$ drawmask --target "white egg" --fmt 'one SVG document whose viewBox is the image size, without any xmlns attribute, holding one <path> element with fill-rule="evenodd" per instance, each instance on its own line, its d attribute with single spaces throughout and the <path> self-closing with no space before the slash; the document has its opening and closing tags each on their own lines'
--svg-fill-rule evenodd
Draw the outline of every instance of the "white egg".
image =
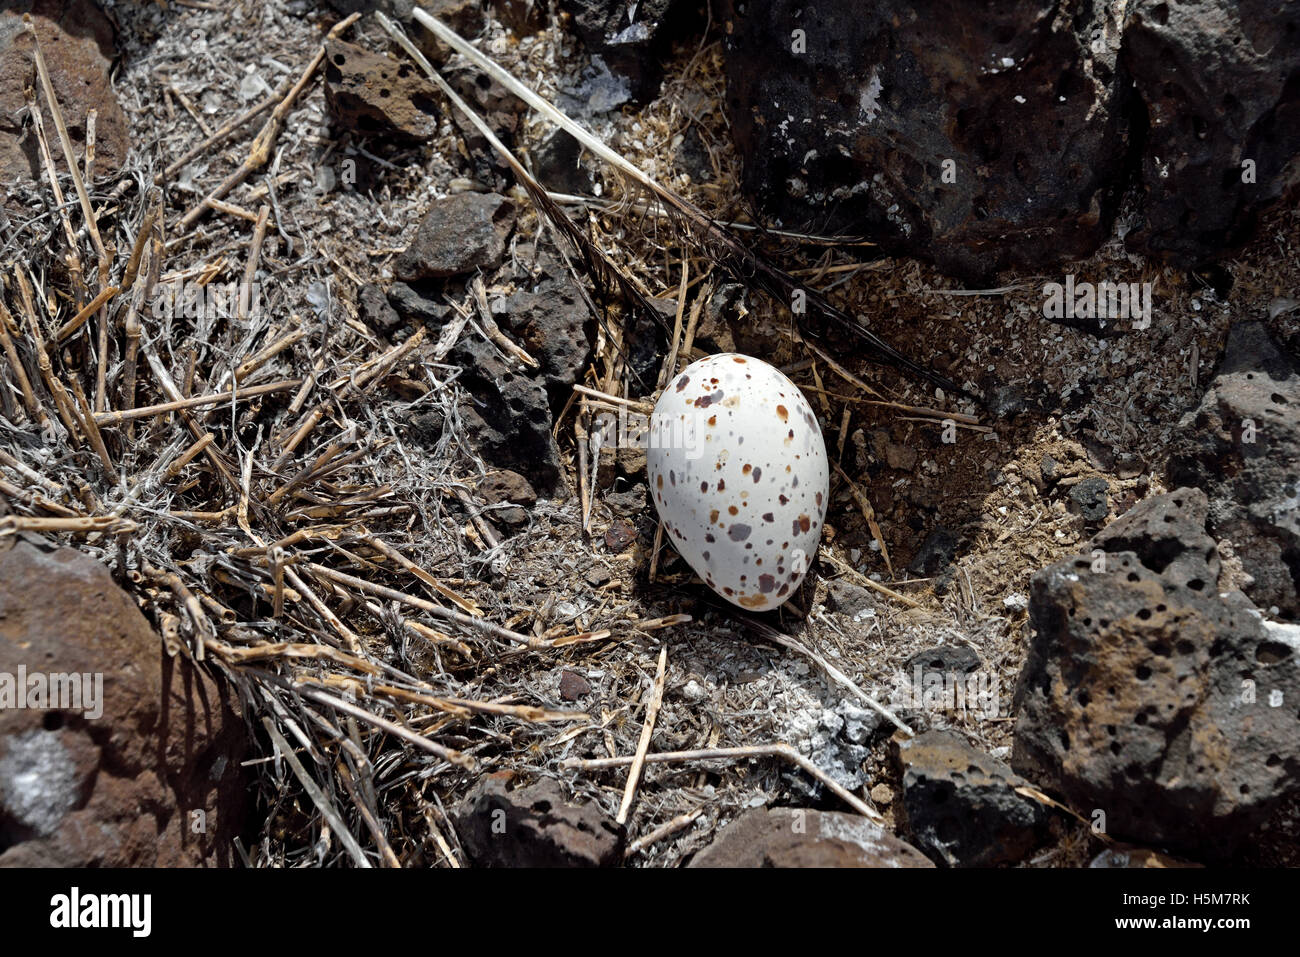
<svg viewBox="0 0 1300 957">
<path fill-rule="evenodd" d="M 828 499 L 828 460 L 818 421 L 799 388 L 773 366 L 749 356 L 727 353 L 700 359 L 671 380 L 656 404 L 651 422 L 647 452 L 650 489 L 665 530 L 680 555 L 713 590 L 734 604 L 751 611 L 772 610 L 786 601 L 797 589 L 811 563 L 819 541 Z"/>
</svg>

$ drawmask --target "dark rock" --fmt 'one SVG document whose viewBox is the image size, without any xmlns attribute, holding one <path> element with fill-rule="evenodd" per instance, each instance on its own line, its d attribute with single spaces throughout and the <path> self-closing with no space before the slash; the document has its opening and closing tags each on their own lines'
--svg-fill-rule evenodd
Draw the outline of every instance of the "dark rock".
<svg viewBox="0 0 1300 957">
<path fill-rule="evenodd" d="M 558 260 L 547 256 L 541 260 L 541 276 L 510 296 L 492 301 L 492 312 L 520 341 L 525 350 L 537 360 L 554 407 L 559 411 L 572 395 L 573 384 L 579 381 L 592 352 L 591 335 L 594 320 L 580 290 Z"/>
<path fill-rule="evenodd" d="M 976 1 L 860 4 L 777 0 L 765 3 L 725 3 L 722 15 L 726 37 L 727 107 L 738 152 L 745 158 L 742 187 L 781 226 L 866 235 L 891 253 L 916 256 L 964 278 L 984 279 L 1005 266 L 1035 267 L 1086 258 L 1107 238 L 1123 181 L 1129 137 L 1124 100 L 1127 87 L 1117 68 L 1120 35 L 1109 8 L 1098 3 L 1069 10 L 1050 0 L 1014 0 L 993 5 Z"/>
<path fill-rule="evenodd" d="M 871 593 L 864 587 L 843 579 L 837 579 L 828 581 L 826 603 L 829 610 L 853 617 L 875 608 L 876 604 Z"/>
<path fill-rule="evenodd" d="M 130 146 L 129 125 L 111 84 L 110 73 L 115 55 L 113 25 L 95 4 L 87 0 L 9 0 L 0 14 L 0 199 L 4 199 L 6 188 L 20 184 L 31 186 L 43 180 L 35 134 L 26 128 L 24 88 L 37 88 L 47 137 L 56 141 L 55 125 L 39 86 L 34 65 L 32 37 L 23 26 L 22 15 L 30 13 L 50 74 L 50 79 L 70 136 L 78 153 L 84 148 L 87 113 L 96 110 L 95 179 L 117 178 L 128 157 Z M 57 144 L 54 154 L 62 160 Z"/>
<path fill-rule="evenodd" d="M 929 731 L 912 738 L 896 735 L 892 741 L 893 754 L 901 775 L 902 791 L 901 809 L 906 832 L 914 845 L 934 861 L 949 866 L 988 866 L 1019 861 L 1045 838 L 1049 816 L 1044 805 L 1013 790 L 1028 783 L 1004 764 L 971 747 L 961 735 L 945 731 Z"/>
<path fill-rule="evenodd" d="M 922 868 L 934 866 L 918 850 L 863 817 L 837 812 L 784 808 L 754 808 L 743 813 L 720 831 L 710 845 L 696 855 L 688 865 L 693 868 L 773 868 L 840 867 Z"/>
<path fill-rule="evenodd" d="M 501 470 L 489 474 L 480 481 L 476 490 L 480 498 L 487 504 L 497 504 L 505 502 L 531 507 L 537 502 L 537 494 L 525 477 L 516 472 L 508 470 Z"/>
<path fill-rule="evenodd" d="M 538 379 L 518 372 L 501 357 L 496 347 L 476 335 L 466 335 L 459 339 L 448 358 L 463 370 L 457 382 L 468 391 L 470 399 L 460 405 L 460 415 L 471 443 L 491 464 L 523 473 L 535 488 L 548 494 L 556 494 L 563 490 L 562 470 L 558 449 L 551 434 L 552 418 L 545 388 Z"/>
<path fill-rule="evenodd" d="M 497 138 L 508 147 L 514 147 L 516 136 L 528 111 L 527 106 L 499 82 L 486 76 L 478 69 L 467 64 L 445 67 L 443 71 L 445 77 L 459 95 L 469 104 Z M 458 110 L 453 110 L 452 118 L 464 142 L 469 166 L 468 175 L 484 184 L 494 184 L 494 189 L 503 190 L 514 182 L 513 174 L 482 132 Z M 429 38 L 433 35 L 420 28 Z"/>
<path fill-rule="evenodd" d="M 513 204 L 498 194 L 458 193 L 434 203 L 421 221 L 411 245 L 398 255 L 394 263 L 394 274 L 400 280 L 410 282 L 423 279 L 442 278 L 500 266 L 506 242 L 514 223 L 515 211 Z"/>
<path fill-rule="evenodd" d="M 1185 0 L 1175 3 L 1158 0 L 1138 0 L 1129 6 L 1123 34 L 1123 62 L 1145 107 L 1147 126 L 1141 165 L 1144 222 L 1125 238 L 1129 247 L 1181 266 L 1195 266 L 1240 247 L 1253 236 L 1260 213 L 1300 185 L 1300 94 L 1295 77 L 1300 76 L 1300 7 L 1263 0 Z M 1243 162 L 1253 161 L 1253 182 L 1243 182 Z"/>
<path fill-rule="evenodd" d="M 1197 859 L 1225 857 L 1254 837 L 1254 830 L 1283 799 L 1300 791 L 1300 716 L 1292 703 L 1300 698 L 1300 639 L 1294 627 L 1267 623 L 1243 600 L 1222 600 L 1214 585 L 1219 561 L 1212 539 L 1197 525 L 1207 506 L 1199 491 L 1183 489 L 1144 501 L 1093 541 L 1106 554 L 1065 560 L 1040 571 L 1032 580 L 1029 612 L 1034 634 L 1013 700 L 1017 718 L 1012 765 L 1083 814 L 1104 813 L 1104 828 L 1112 835 L 1182 851 Z"/>
<path fill-rule="evenodd" d="M 581 146 L 577 140 L 565 130 L 556 129 L 543 141 L 533 153 L 533 171 L 536 178 L 541 184 L 551 191 L 569 194 L 591 194 L 593 186 L 591 176 L 580 162 Z"/>
<path fill-rule="evenodd" d="M 1039 468 L 1042 481 L 1045 486 L 1053 485 L 1061 476 L 1061 465 L 1050 455 L 1044 455 L 1041 460 Z"/>
<path fill-rule="evenodd" d="M 1090 477 L 1084 479 L 1071 487 L 1069 493 L 1070 509 L 1090 523 L 1098 523 L 1105 520 L 1110 511 L 1108 482 L 1100 477 Z"/>
<path fill-rule="evenodd" d="M 445 416 L 439 408 L 429 408 L 421 411 L 411 416 L 407 423 L 406 436 L 414 443 L 428 450 L 435 449 L 441 438 L 445 423 Z"/>
<path fill-rule="evenodd" d="M 1180 488 L 1172 492 L 1147 498 L 1092 538 L 1092 546 L 1110 554 L 1132 552 L 1141 564 L 1173 584 L 1196 591 L 1214 590 L 1219 577 L 1221 564 L 1214 541 L 1206 532 L 1208 505 L 1205 493 L 1198 489 Z"/>
<path fill-rule="evenodd" d="M 675 153 L 676 168 L 690 176 L 692 182 L 699 183 L 707 182 L 713 179 L 714 171 L 710 155 L 696 125 L 691 125 L 687 129 Z"/>
<path fill-rule="evenodd" d="M 587 679 L 576 672 L 567 669 L 562 672 L 559 682 L 559 689 L 561 697 L 565 700 L 570 702 L 578 700 L 591 692 L 591 686 Z"/>
<path fill-rule="evenodd" d="M 617 514 L 627 517 L 641 515 L 645 513 L 648 503 L 648 488 L 643 484 L 639 484 L 625 491 L 608 493 L 604 498 L 605 503 Z"/>
<path fill-rule="evenodd" d="M 675 33 L 684 32 L 687 19 L 694 9 L 694 4 L 680 0 L 647 0 L 631 5 L 623 0 L 560 0 L 560 9 L 571 16 L 573 29 L 590 53 L 599 55 L 613 72 L 627 79 L 633 99 L 643 101 L 654 96 L 663 74 L 663 64 Z"/>
<path fill-rule="evenodd" d="M 937 673 L 947 676 L 951 675 L 958 678 L 980 668 L 982 664 L 980 657 L 974 650 L 964 645 L 942 645 L 913 654 L 904 664 L 904 669 L 910 676 L 918 672 L 922 675 Z"/>
<path fill-rule="evenodd" d="M 413 285 L 401 282 L 395 282 L 390 285 L 387 295 L 388 301 L 400 316 L 408 320 L 438 328 L 447 321 L 453 310 L 444 300 L 440 292 L 433 288 L 430 282 L 417 283 Z"/>
<path fill-rule="evenodd" d="M 1007 385 L 1003 384 L 994 388 L 991 395 L 990 409 L 997 418 L 1013 418 L 1028 409 L 1028 404 L 1023 387 L 1015 385 Z"/>
<path fill-rule="evenodd" d="M 411 63 L 397 61 L 342 40 L 330 39 L 326 41 L 325 80 L 326 100 L 335 128 L 399 145 L 408 145 L 426 142 L 438 134 L 437 90 Z"/>
<path fill-rule="evenodd" d="M 487 20 L 482 0 L 422 0 L 417 4 L 466 39 L 472 40 L 486 28 Z M 419 50 L 434 64 L 444 63 L 452 53 L 451 49 L 433 36 L 431 32 L 411 19 L 412 26 L 408 33 Z M 380 0 L 381 3 L 408 3 L 408 0 Z M 366 2 L 366 0 L 344 0 L 344 2 Z"/>
<path fill-rule="evenodd" d="M 953 532 L 941 526 L 931 531 L 921 543 L 908 569 L 919 575 L 930 577 L 938 575 L 950 566 L 954 559 L 957 545 L 957 539 Z"/>
<path fill-rule="evenodd" d="M 77 550 L 47 548 L 12 539 L 0 545 L 0 866 L 121 867 L 227 866 L 233 864 L 232 839 L 242 833 L 250 807 L 248 775 L 241 766 L 247 749 L 246 728 L 225 685 L 214 681 L 183 657 L 168 658 L 158 635 L 104 566 Z M 34 677 L 55 675 L 87 678 L 76 689 L 98 700 L 63 698 L 54 708 L 26 696 Z M 18 707 L 2 685 L 18 681 L 19 668 L 27 674 L 27 686 L 16 689 L 28 707 Z"/>
<path fill-rule="evenodd" d="M 370 283 L 361 287 L 358 294 L 358 310 L 361 320 L 371 329 L 382 334 L 390 332 L 400 324 L 401 318 L 391 305 L 382 288 L 378 284 Z"/>
<path fill-rule="evenodd" d="M 1300 441 L 1300 375 L 1260 322 L 1245 322 L 1230 329 L 1224 362 L 1198 407 L 1178 422 L 1180 435 L 1171 452 L 1168 474 L 1171 484 L 1194 485 L 1206 491 L 1210 500 L 1208 527 L 1214 538 L 1231 540 L 1245 570 L 1255 581 L 1244 590 L 1261 608 L 1277 607 L 1283 616 L 1295 620 L 1300 614 Z"/>
<path fill-rule="evenodd" d="M 567 804 L 559 785 L 549 778 L 528 787 L 510 790 L 501 776 L 486 776 L 453 812 L 461 844 L 472 864 L 481 867 L 607 867 L 619 863 L 626 831 L 598 806 L 590 802 L 576 806 Z"/>
<path fill-rule="evenodd" d="M 668 331 L 675 315 L 675 303 L 652 299 L 650 303 L 652 309 L 661 310 L 656 314 L 640 308 L 636 310 L 630 322 L 630 332 L 624 341 L 629 365 L 633 374 L 629 381 L 629 393 L 631 398 L 641 398 L 654 393 L 658 374 L 665 356 Z"/>
<path fill-rule="evenodd" d="M 329 6 L 341 14 L 348 15 L 355 13 L 367 14 L 378 11 L 396 20 L 405 20 L 409 18 L 417 0 L 326 0 Z M 434 10 L 441 0 L 427 0 L 420 5 Z"/>
</svg>

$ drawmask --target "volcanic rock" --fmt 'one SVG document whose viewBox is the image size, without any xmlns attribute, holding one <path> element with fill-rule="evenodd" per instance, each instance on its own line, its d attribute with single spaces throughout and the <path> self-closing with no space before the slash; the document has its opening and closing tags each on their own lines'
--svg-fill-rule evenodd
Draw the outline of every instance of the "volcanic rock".
<svg viewBox="0 0 1300 957">
<path fill-rule="evenodd" d="M 1244 842 L 1279 803 L 1300 788 L 1300 638 L 1300 627 L 1265 622 L 1243 597 L 1217 594 L 1218 553 L 1204 526 L 1208 504 L 1200 490 L 1180 489 L 1142 502 L 1091 542 L 1097 552 L 1053 564 L 1033 577 L 1029 610 L 1034 638 L 1013 699 L 1017 717 L 1012 767 L 1101 824 L 1110 835 L 1181 851 L 1196 859 L 1223 858 Z"/>
<path fill-rule="evenodd" d="M 1141 157 L 1142 223 L 1125 238 L 1128 247 L 1184 267 L 1199 265 L 1242 246 L 1254 233 L 1261 212 L 1300 186 L 1300 6 L 1261 0 L 1137 0 L 1129 5 L 1124 31 L 1122 60 L 1145 109 L 1146 132 Z"/>
<path fill-rule="evenodd" d="M 985 278 L 1007 266 L 1039 267 L 1089 256 L 1107 237 L 1122 186 L 1129 141 L 1125 82 L 1117 66 L 1121 32 L 1107 4 L 1067 7 L 1045 0 L 847 4 L 824 0 L 774 0 L 768 3 L 724 3 L 728 111 L 738 152 L 746 159 L 742 186 L 780 226 L 865 235 L 891 253 L 916 256 L 962 278 Z"/>
<path fill-rule="evenodd" d="M 1172 450 L 1168 472 L 1171 483 L 1195 485 L 1209 494 L 1208 528 L 1216 539 L 1231 541 L 1245 571 L 1255 580 L 1244 591 L 1260 608 L 1277 608 L 1283 617 L 1300 619 L 1300 373 L 1260 322 L 1244 322 L 1230 329 L 1224 361 L 1198 407 L 1179 420 L 1179 439 Z"/>
<path fill-rule="evenodd" d="M 546 779 L 528 787 L 511 790 L 500 775 L 486 776 L 453 812 L 462 846 L 473 865 L 484 867 L 604 867 L 618 864 L 625 835 L 624 828 L 595 804 L 569 805 L 556 781 Z"/>
<path fill-rule="evenodd" d="M 229 690 L 183 657 L 168 658 L 158 637 L 130 597 L 116 585 L 107 569 L 84 552 L 10 540 L 11 546 L 0 541 L 0 866 L 125 867 L 226 866 L 232 864 L 232 839 L 241 833 L 249 809 L 248 778 L 241 766 L 247 747 L 246 729 Z M 36 675 L 49 686 L 50 698 L 34 698 Z M 55 687 L 79 690 L 79 698 L 52 695 Z M 6 698 L 16 690 L 23 702 Z"/>
<path fill-rule="evenodd" d="M 915 845 L 932 859 L 948 866 L 987 866 L 1018 861 L 1046 837 L 1047 807 L 1015 790 L 1029 784 L 1003 763 L 971 747 L 960 735 L 946 731 L 929 731 L 909 739 L 897 734 L 893 740 L 893 753 L 902 777 L 902 811 L 906 832 Z"/>
<path fill-rule="evenodd" d="M 443 278 L 499 266 L 503 258 L 506 241 L 514 225 L 515 207 L 501 195 L 467 192 L 455 194 L 435 202 L 421 220 L 413 241 L 394 261 L 394 275 L 407 283 L 424 279 Z"/>
</svg>

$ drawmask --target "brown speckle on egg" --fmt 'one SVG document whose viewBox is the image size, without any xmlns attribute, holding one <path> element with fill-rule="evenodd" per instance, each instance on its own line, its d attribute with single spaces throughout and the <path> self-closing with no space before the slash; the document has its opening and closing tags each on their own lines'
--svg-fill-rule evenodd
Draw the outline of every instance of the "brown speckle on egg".
<svg viewBox="0 0 1300 957">
<path fill-rule="evenodd" d="M 764 574 L 759 577 L 759 584 L 761 592 L 766 593 L 772 592 L 776 586 L 776 581 L 773 575 L 768 574 Z"/>
<path fill-rule="evenodd" d="M 774 513 L 770 512 L 762 514 L 762 518 L 764 522 L 770 523 L 775 521 Z"/>
<path fill-rule="evenodd" d="M 788 421 L 788 409 L 783 405 L 777 405 L 776 410 L 777 414 L 783 423 Z"/>
</svg>

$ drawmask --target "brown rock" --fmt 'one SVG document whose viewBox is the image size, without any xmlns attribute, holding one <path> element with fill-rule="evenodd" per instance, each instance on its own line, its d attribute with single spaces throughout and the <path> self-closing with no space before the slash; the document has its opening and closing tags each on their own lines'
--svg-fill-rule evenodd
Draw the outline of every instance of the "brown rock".
<svg viewBox="0 0 1300 957">
<path fill-rule="evenodd" d="M 503 523 L 511 528 L 519 528 L 528 524 L 529 516 L 526 510 L 536 503 L 537 497 L 535 490 L 525 477 L 516 472 L 507 469 L 491 473 L 480 482 L 477 489 L 478 495 L 486 505 L 490 506 L 486 511 L 489 518 L 494 522 Z"/>
<path fill-rule="evenodd" d="M 478 496 L 487 504 L 499 504 L 505 502 L 528 506 L 534 505 L 537 500 L 536 492 L 525 477 L 514 471 L 504 469 L 490 473 L 482 479 L 477 487 Z"/>
<path fill-rule="evenodd" d="M 96 179 L 115 176 L 129 154 L 128 124 L 108 78 L 114 51 L 113 26 L 95 4 L 86 0 L 12 0 L 0 14 L 0 185 L 38 182 L 41 169 L 34 135 L 29 133 L 22 144 L 23 131 L 18 118 L 26 106 L 24 87 L 36 87 L 48 136 L 55 143 L 55 126 L 36 78 L 32 39 L 22 23 L 23 13 L 30 13 L 51 77 L 51 81 L 74 146 L 84 145 L 86 115 L 91 110 L 97 111 L 95 158 Z M 59 145 L 52 145 L 58 165 L 67 166 Z"/>
<path fill-rule="evenodd" d="M 567 701 L 575 701 L 590 693 L 592 687 L 585 677 L 571 670 L 564 670 L 561 675 L 559 682 L 559 690 L 562 698 Z"/>
<path fill-rule="evenodd" d="M 483 779 L 453 813 L 462 846 L 473 865 L 484 867 L 582 867 L 611 866 L 619 862 L 625 830 L 593 802 L 576 806 L 566 803 L 559 785 L 550 778 L 524 788 L 507 791 L 508 781 L 497 776 Z"/>
<path fill-rule="evenodd" d="M 436 136 L 438 123 L 434 86 L 409 63 L 399 62 L 344 41 L 329 39 L 326 43 L 326 101 L 337 128 L 354 131 L 364 136 L 381 136 L 401 144 L 426 142 Z"/>
<path fill-rule="evenodd" d="M 636 539 L 636 528 L 629 522 L 623 519 L 615 519 L 608 528 L 605 535 L 606 546 L 614 553 L 621 553 L 633 544 Z"/>
<path fill-rule="evenodd" d="M 782 867 L 848 867 L 919 868 L 933 867 L 932 863 L 916 849 L 864 818 L 844 813 L 784 808 L 757 808 L 747 811 L 720 831 L 711 844 L 691 860 L 690 867 Z"/>
<path fill-rule="evenodd" d="M 105 566 L 73 548 L 48 549 L 21 541 L 0 551 L 0 681 L 15 682 L 22 668 L 29 690 L 35 675 L 91 676 L 74 684 L 86 697 L 42 702 L 24 694 L 27 707 L 0 707 L 0 865 L 86 867 L 231 865 L 231 841 L 242 829 L 249 799 L 241 763 L 246 747 L 245 728 L 226 689 L 182 658 L 168 658 L 157 635 L 128 595 L 116 586 Z"/>
</svg>

